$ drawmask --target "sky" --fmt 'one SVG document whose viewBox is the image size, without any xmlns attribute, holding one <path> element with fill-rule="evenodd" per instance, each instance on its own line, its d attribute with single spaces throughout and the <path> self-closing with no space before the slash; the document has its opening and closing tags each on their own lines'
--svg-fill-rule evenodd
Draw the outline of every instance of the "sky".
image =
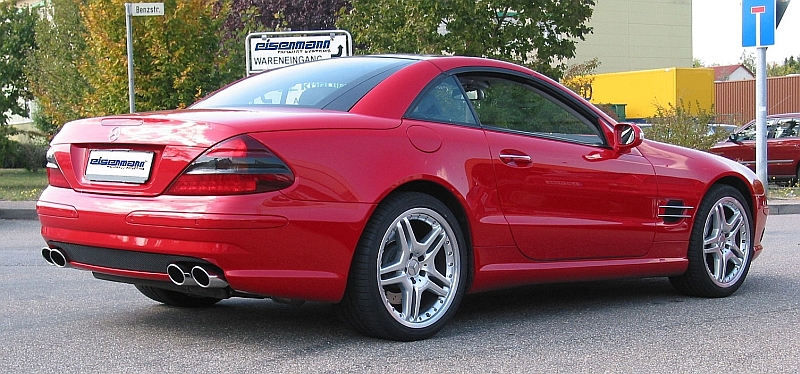
<svg viewBox="0 0 800 374">
<path fill-rule="evenodd" d="M 739 63 L 743 52 L 755 54 L 757 48 L 743 48 L 741 39 L 742 25 L 742 10 L 741 0 L 692 0 L 692 11 L 693 57 L 700 60 L 705 66 L 716 65 L 729 65 Z M 768 47 L 766 58 L 768 63 L 783 63 L 784 59 L 791 56 L 797 58 L 800 54 L 800 0 L 795 0 L 790 2 L 781 22 L 776 31 L 775 45 Z"/>
</svg>

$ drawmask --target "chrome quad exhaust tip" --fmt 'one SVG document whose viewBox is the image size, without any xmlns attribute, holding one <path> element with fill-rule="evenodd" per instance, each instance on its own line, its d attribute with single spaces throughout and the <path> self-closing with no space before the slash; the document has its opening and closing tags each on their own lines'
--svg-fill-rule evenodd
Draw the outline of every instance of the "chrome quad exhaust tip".
<svg viewBox="0 0 800 374">
<path fill-rule="evenodd" d="M 201 266 L 194 266 L 191 270 L 191 274 L 196 283 L 201 287 L 206 288 L 224 288 L 228 287 L 228 283 L 217 274 L 215 272 L 207 270 L 207 269 Z"/>
<path fill-rule="evenodd" d="M 171 281 L 175 284 L 181 286 L 196 286 L 197 284 L 194 279 L 191 275 L 189 267 L 182 264 L 172 263 L 167 266 L 167 273 Z"/>
<path fill-rule="evenodd" d="M 44 247 L 41 252 L 43 257 L 48 263 L 57 267 L 63 268 L 68 266 L 69 262 L 66 256 L 62 250 L 55 248 Z"/>
<path fill-rule="evenodd" d="M 204 288 L 210 288 L 214 289 L 221 288 L 225 288 L 229 286 L 228 284 L 216 270 L 210 270 L 202 265 L 193 265 L 182 263 L 172 263 L 167 266 L 167 273 L 171 281 L 175 284 L 181 286 L 198 286 Z"/>
</svg>

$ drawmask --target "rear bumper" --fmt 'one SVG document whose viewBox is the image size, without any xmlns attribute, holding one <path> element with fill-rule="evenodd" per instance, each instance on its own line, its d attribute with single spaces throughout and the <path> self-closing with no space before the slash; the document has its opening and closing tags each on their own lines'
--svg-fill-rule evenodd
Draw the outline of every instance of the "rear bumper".
<svg viewBox="0 0 800 374">
<path fill-rule="evenodd" d="M 166 265 L 171 261 L 208 263 L 222 270 L 225 279 L 233 290 L 249 294 L 336 303 L 343 295 L 354 249 L 368 217 L 374 207 L 370 204 L 296 201 L 288 199 L 279 193 L 218 197 L 193 197 L 161 196 L 152 198 L 90 195 L 66 189 L 49 187 L 44 191 L 37 206 L 43 236 L 50 246 L 59 246 L 65 249 L 71 267 L 134 280 L 169 282 Z"/>
</svg>

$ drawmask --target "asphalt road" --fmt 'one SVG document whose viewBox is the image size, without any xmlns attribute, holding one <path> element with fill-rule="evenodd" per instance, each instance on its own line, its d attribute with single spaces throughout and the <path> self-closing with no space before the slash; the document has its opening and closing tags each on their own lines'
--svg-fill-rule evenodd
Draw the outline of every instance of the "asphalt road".
<svg viewBox="0 0 800 374">
<path fill-rule="evenodd" d="M 129 285 L 96 280 L 87 272 L 51 267 L 42 260 L 38 250 L 43 245 L 37 221 L 0 221 L 0 373 L 50 373 L 213 372 L 236 373 L 271 372 L 376 372 L 465 373 L 488 372 L 613 372 L 800 373 L 800 268 L 796 264 L 800 249 L 800 215 L 770 216 L 764 243 L 767 249 L 755 262 L 743 287 L 729 299 L 702 299 L 683 296 L 672 289 L 667 279 L 652 279 L 537 286 L 468 296 L 451 324 L 436 336 L 423 342 L 401 343 L 377 340 L 354 333 L 337 320 L 331 305 L 315 304 L 293 307 L 262 300 L 229 299 L 211 308 L 198 310 L 174 309 L 150 301 Z"/>
</svg>

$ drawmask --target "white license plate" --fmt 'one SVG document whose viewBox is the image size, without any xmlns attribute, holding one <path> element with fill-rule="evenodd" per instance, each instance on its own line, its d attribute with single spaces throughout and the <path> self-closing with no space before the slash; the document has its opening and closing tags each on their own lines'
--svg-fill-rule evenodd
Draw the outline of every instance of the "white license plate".
<svg viewBox="0 0 800 374">
<path fill-rule="evenodd" d="M 154 156 L 154 152 L 145 152 L 121 150 L 91 150 L 85 176 L 88 180 L 95 181 L 103 181 L 133 183 L 144 183 L 149 179 Z"/>
</svg>

